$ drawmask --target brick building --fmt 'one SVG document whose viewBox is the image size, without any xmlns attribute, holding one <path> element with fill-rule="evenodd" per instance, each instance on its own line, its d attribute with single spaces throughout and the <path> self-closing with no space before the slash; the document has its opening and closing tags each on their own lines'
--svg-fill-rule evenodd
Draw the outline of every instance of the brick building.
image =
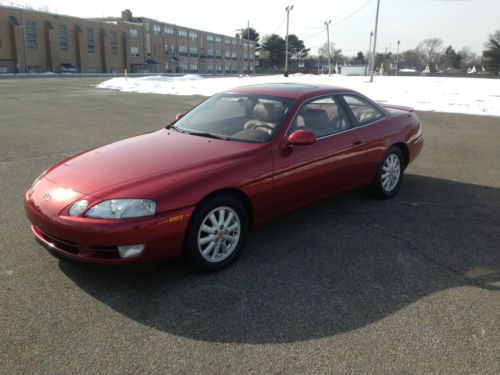
<svg viewBox="0 0 500 375">
<path fill-rule="evenodd" d="M 123 11 L 120 18 L 103 18 L 85 19 L 19 8 L 0 6 L 0 73 L 50 72 L 121 73 L 126 68 L 129 72 L 225 74 L 253 73 L 255 69 L 255 43 L 238 37 L 232 37 L 166 23 L 143 17 L 134 17 L 129 10 Z"/>
</svg>

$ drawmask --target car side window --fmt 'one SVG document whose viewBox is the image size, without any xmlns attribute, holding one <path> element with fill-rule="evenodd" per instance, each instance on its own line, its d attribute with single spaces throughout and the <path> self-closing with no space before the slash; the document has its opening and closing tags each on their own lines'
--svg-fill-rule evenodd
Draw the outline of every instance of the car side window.
<svg viewBox="0 0 500 375">
<path fill-rule="evenodd" d="M 309 102 L 302 106 L 294 120 L 290 129 L 290 133 L 296 130 L 304 130 L 312 132 L 317 138 L 323 137 L 332 134 L 349 129 L 350 125 L 340 106 L 338 105 L 333 97 L 323 97 L 325 98 L 316 99 Z"/>
<path fill-rule="evenodd" d="M 361 124 L 364 124 L 375 121 L 383 117 L 385 115 L 381 111 L 370 103 L 358 97 L 348 95 L 344 95 L 343 97 L 348 106 L 357 122 Z"/>
</svg>

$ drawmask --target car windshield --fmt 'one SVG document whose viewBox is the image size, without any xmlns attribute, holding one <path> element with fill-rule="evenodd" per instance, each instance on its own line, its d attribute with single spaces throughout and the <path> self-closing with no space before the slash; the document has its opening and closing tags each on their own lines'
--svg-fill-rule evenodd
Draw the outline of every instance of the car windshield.
<svg viewBox="0 0 500 375">
<path fill-rule="evenodd" d="M 283 120 L 293 104 L 293 100 L 279 97 L 250 94 L 228 94 L 224 93 L 213 96 L 196 107 L 170 126 L 173 129 L 195 135 L 249 142 L 264 142 L 269 141 L 280 127 Z"/>
</svg>

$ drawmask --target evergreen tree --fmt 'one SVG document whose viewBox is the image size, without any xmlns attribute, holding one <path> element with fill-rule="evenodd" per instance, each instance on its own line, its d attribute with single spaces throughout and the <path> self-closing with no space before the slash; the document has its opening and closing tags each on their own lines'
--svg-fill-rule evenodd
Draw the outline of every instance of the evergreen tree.
<svg viewBox="0 0 500 375">
<path fill-rule="evenodd" d="M 242 39 L 247 39 L 255 42 L 256 47 L 256 51 L 260 49 L 260 45 L 259 43 L 260 39 L 260 35 L 255 29 L 250 27 L 251 28 L 247 28 L 243 29 Z"/>
<path fill-rule="evenodd" d="M 485 69 L 494 75 L 499 75 L 500 65 L 500 30 L 498 30 L 493 33 L 489 35 L 488 41 L 484 44 L 485 50 L 483 50 L 483 61 Z"/>
<path fill-rule="evenodd" d="M 279 68 L 284 66 L 285 58 L 286 41 L 283 38 L 276 34 L 273 34 L 266 38 L 266 39 L 262 46 L 263 50 L 264 50 L 269 54 L 268 60 L 272 67 L 276 66 Z"/>
</svg>

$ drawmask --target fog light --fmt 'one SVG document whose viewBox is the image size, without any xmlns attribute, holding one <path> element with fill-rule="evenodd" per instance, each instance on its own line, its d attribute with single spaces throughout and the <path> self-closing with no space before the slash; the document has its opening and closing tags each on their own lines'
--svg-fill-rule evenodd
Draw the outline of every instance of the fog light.
<svg viewBox="0 0 500 375">
<path fill-rule="evenodd" d="M 140 255 L 144 249 L 145 245 L 143 244 L 137 244 L 139 245 L 119 246 L 118 245 L 118 250 L 121 258 L 131 258 L 136 257 Z"/>
</svg>

